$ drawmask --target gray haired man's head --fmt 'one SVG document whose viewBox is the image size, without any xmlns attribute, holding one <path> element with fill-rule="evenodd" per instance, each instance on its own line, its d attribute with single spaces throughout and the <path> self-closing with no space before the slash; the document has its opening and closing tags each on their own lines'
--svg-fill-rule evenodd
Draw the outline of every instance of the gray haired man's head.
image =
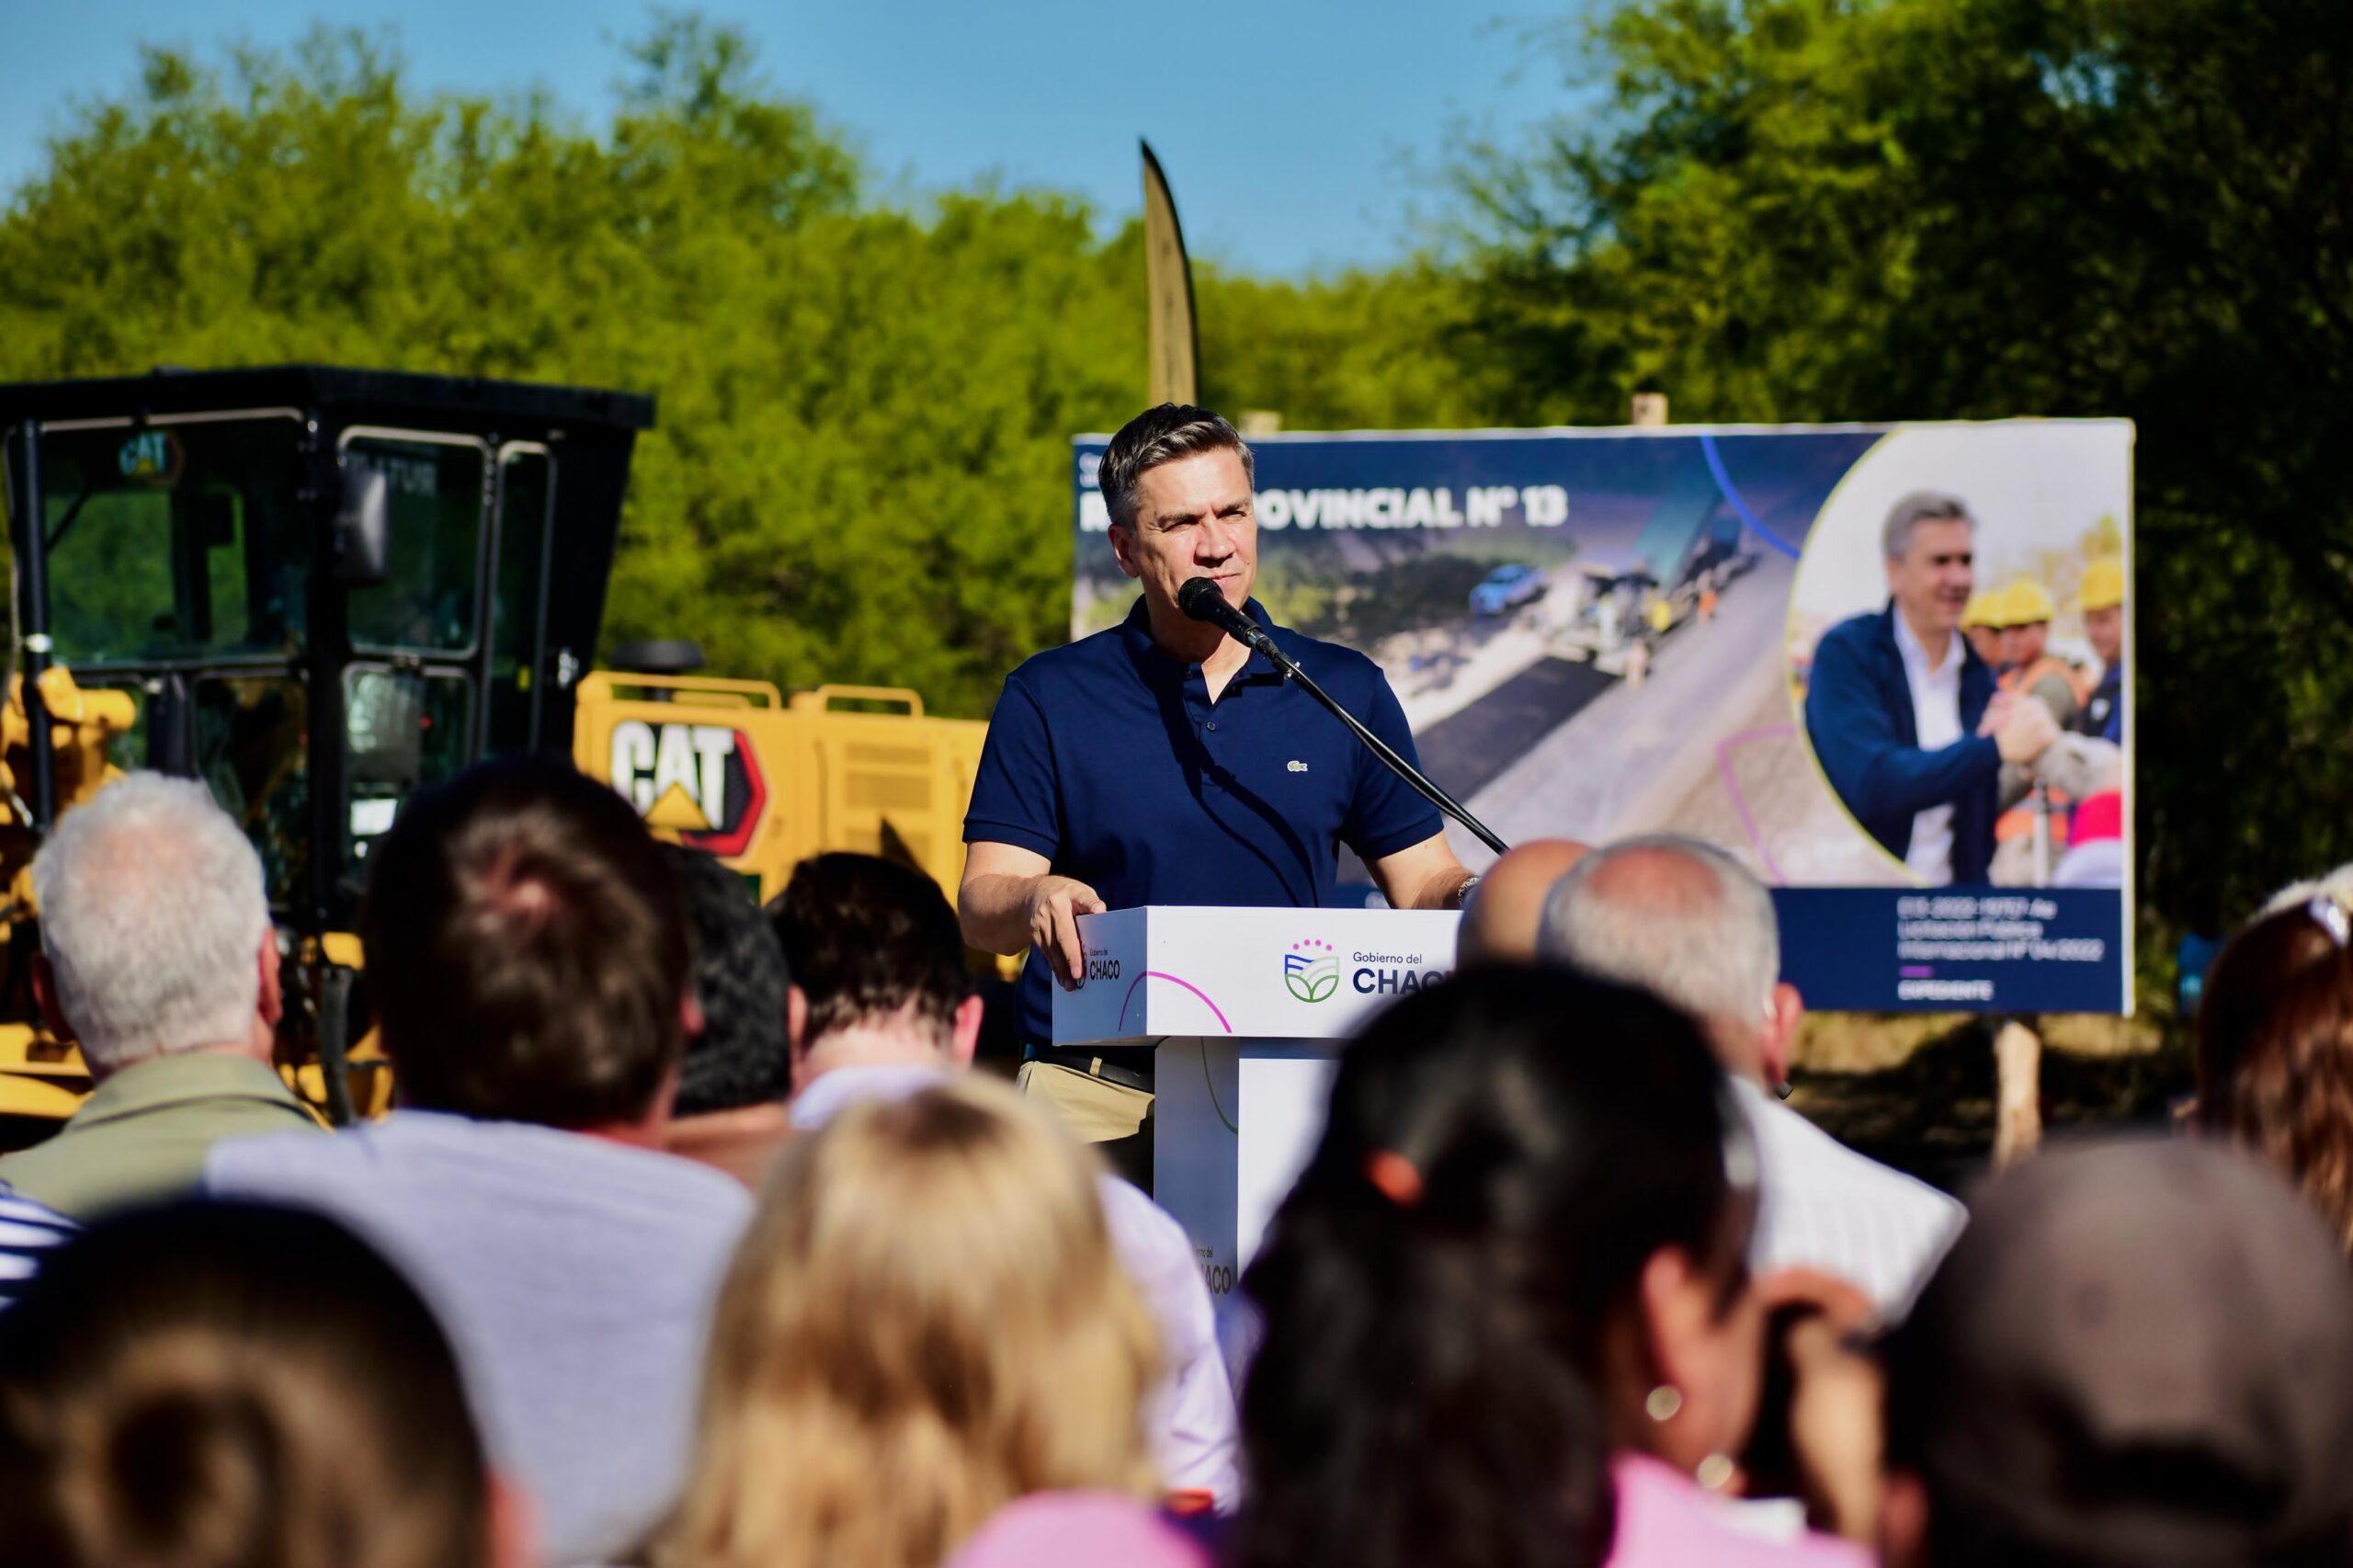
<svg viewBox="0 0 2353 1568">
<path fill-rule="evenodd" d="M 258 956 L 271 924 L 260 861 L 244 834 L 198 781 L 134 772 L 63 814 L 33 861 L 32 876 L 57 1009 L 73 1028 L 92 1071 L 102 1074 L 146 1056 L 245 1041 L 252 1034 L 261 987 Z"/>
<path fill-rule="evenodd" d="M 1771 1038 L 1779 1015 L 1777 998 L 1779 957 L 1777 922 L 1769 892 L 1735 858 L 1711 845 L 1681 835 L 1661 834 L 1629 838 L 1587 854 L 1548 894 L 1537 938 L 1542 960 L 1568 963 L 1597 976 L 1643 987 L 1702 1022 L 1733 1072 L 1757 1078 L 1778 1075 L 1779 1067 L 1767 1057 L 1783 1042 Z"/>
<path fill-rule="evenodd" d="M 1132 528 L 1139 502 L 1138 483 L 1145 472 L 1169 462 L 1210 451 L 1232 450 L 1241 462 L 1245 479 L 1255 481 L 1255 456 L 1233 426 L 1216 413 L 1199 406 L 1170 403 L 1153 407 L 1133 417 L 1114 435 L 1098 462 L 1097 481 L 1111 524 Z"/>
<path fill-rule="evenodd" d="M 1891 509 L 1882 527 L 1883 556 L 1890 562 L 1901 562 L 1908 554 L 1915 530 L 1921 523 L 1936 521 L 1956 521 L 1969 525 L 1973 532 L 1977 521 L 1959 496 L 1937 492 L 1916 491 L 1901 497 Z"/>
</svg>

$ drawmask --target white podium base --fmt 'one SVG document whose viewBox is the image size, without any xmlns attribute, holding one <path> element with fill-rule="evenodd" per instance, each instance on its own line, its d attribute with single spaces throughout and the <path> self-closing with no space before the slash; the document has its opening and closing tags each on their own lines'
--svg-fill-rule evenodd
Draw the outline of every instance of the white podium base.
<svg viewBox="0 0 2353 1568">
<path fill-rule="evenodd" d="M 1155 1046 L 1154 1198 L 1187 1228 L 1220 1314 L 1221 1339 L 1231 1347 L 1239 1278 L 1321 1134 L 1337 1054 L 1347 1038 L 1385 1004 L 1444 980 L 1452 970 L 1459 916 L 1453 913 L 1380 910 L 1147 906 L 1079 917 L 1086 975 L 1078 990 L 1055 993 L 1051 1037 L 1057 1046 L 1149 1044 Z"/>
<path fill-rule="evenodd" d="M 1312 1153 L 1321 1134 L 1336 1064 L 1332 1052 L 1339 1042 L 1220 1038 L 1171 1038 L 1161 1042 L 1155 1055 L 1154 1197 L 1188 1232 L 1219 1316 L 1222 1341 L 1226 1340 L 1240 1274 L 1254 1257 L 1269 1221 Z"/>
</svg>

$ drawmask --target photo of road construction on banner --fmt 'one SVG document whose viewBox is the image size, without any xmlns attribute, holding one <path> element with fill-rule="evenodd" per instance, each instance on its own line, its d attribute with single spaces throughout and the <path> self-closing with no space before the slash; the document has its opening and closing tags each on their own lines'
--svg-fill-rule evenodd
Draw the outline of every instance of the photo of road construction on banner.
<svg viewBox="0 0 2353 1568">
<path fill-rule="evenodd" d="M 1262 434 L 1254 440 L 1261 604 L 1275 620 L 1366 653 L 1397 692 L 1429 775 L 1508 842 L 1551 836 L 1593 842 L 1667 830 L 1726 845 L 1778 890 L 2123 889 L 2130 860 L 2123 598 L 2131 506 L 2128 423 L 2014 421 L 1978 425 Z M 1074 637 L 1116 622 L 1131 597 L 1102 537 L 1108 521 L 1094 478 L 1103 438 L 1074 444 Z M 1989 958 L 1992 941 L 2097 940 L 2103 977 L 2127 947 L 2120 897 L 2065 915 L 1973 909 L 1962 952 Z M 1947 648 L 1948 718 L 1915 707 L 1901 643 Z M 1455 851 L 1474 868 L 1493 853 L 1458 827 Z M 1915 543 L 1955 541 L 1932 565 L 1905 563 Z M 1893 539 L 1889 514 L 1904 504 L 1927 509 Z M 1927 617 L 1918 635 L 1894 631 L 1906 604 Z M 1891 935 L 1898 911 L 1890 902 L 1872 929 Z"/>
</svg>

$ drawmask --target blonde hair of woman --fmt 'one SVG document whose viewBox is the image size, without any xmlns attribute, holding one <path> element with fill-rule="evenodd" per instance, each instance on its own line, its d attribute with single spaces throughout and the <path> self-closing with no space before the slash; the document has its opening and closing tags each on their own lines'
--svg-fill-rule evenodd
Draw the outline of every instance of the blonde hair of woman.
<svg viewBox="0 0 2353 1568">
<path fill-rule="evenodd" d="M 1140 1411 L 1158 1369 L 1153 1324 L 1114 1255 L 1098 1201 L 1093 1158 L 1001 1084 L 963 1077 L 902 1099 L 858 1104 L 790 1146 L 722 1293 L 707 1361 L 692 1486 L 654 1557 L 661 1568 L 933 1568 L 1003 1506 L 1030 1492 L 1092 1488 L 1149 1497 L 1155 1486 Z"/>
</svg>

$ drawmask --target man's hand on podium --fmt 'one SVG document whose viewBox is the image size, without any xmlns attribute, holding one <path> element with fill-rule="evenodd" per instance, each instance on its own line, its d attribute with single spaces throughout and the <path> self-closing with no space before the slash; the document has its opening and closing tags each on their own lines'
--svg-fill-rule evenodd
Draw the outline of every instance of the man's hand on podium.
<svg viewBox="0 0 2353 1568">
<path fill-rule="evenodd" d="M 1068 877 L 1049 875 L 1039 878 L 1029 895 L 1027 907 L 1032 944 L 1046 956 L 1058 983 L 1066 990 L 1076 990 L 1085 978 L 1085 956 L 1076 923 L 1078 915 L 1106 912 L 1107 905 L 1091 886 Z"/>
<path fill-rule="evenodd" d="M 1060 986 L 1076 990 L 1085 977 L 1085 958 L 1075 922 L 1080 915 L 1105 912 L 1108 906 L 1091 885 L 1051 872 L 1048 858 L 1031 849 L 977 838 L 968 845 L 965 869 L 959 891 L 959 915 L 966 941 L 982 950 L 1011 956 L 1033 946 L 1044 955 Z"/>
</svg>

